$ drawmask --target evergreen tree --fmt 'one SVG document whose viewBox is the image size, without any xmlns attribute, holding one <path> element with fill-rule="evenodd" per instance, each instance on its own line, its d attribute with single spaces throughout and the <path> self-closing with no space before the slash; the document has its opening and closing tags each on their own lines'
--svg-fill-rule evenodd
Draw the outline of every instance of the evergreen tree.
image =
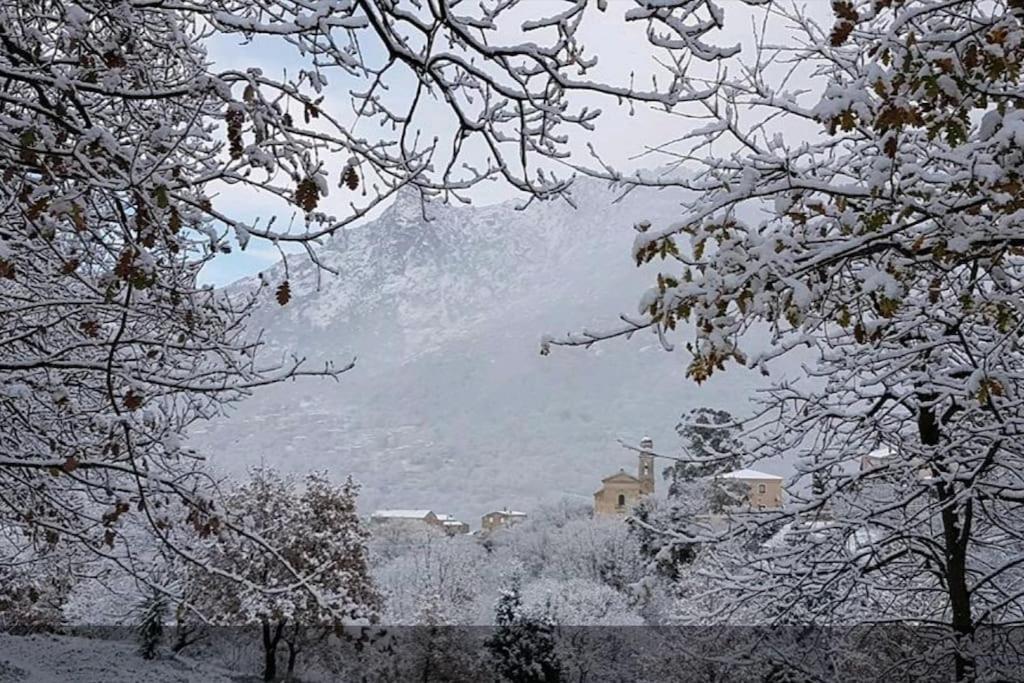
<svg viewBox="0 0 1024 683">
<path fill-rule="evenodd" d="M 168 605 L 165 595 L 155 590 L 139 604 L 139 621 L 136 632 L 139 645 L 139 652 L 144 659 L 155 659 L 162 642 L 164 633 L 164 622 L 168 609 Z"/>
<path fill-rule="evenodd" d="M 749 489 L 748 484 L 741 480 L 731 479 L 715 479 L 710 483 L 705 494 L 708 511 L 715 514 L 722 514 L 744 505 L 748 499 Z"/>
<path fill-rule="evenodd" d="M 740 464 L 741 445 L 737 437 L 739 430 L 732 414 L 727 411 L 701 407 L 685 413 L 676 427 L 677 434 L 681 437 L 685 461 L 676 461 L 664 471 L 664 477 L 670 481 L 669 496 L 679 496 L 682 492 L 684 482 L 730 471 L 738 468 Z"/>
<path fill-rule="evenodd" d="M 698 542 L 664 534 L 662 530 L 666 528 L 682 528 L 678 506 L 668 505 L 659 506 L 655 501 L 643 500 L 635 509 L 629 522 L 630 530 L 638 540 L 640 553 L 650 564 L 650 568 L 657 574 L 673 580 L 679 578 L 682 568 L 693 561 L 698 550 Z"/>
<path fill-rule="evenodd" d="M 742 445 L 738 437 L 740 430 L 733 415 L 727 411 L 700 407 L 683 414 L 675 430 L 681 438 L 683 457 L 664 469 L 663 476 L 669 481 L 668 500 L 660 504 L 649 500 L 636 508 L 631 525 L 632 530 L 640 542 L 641 554 L 651 562 L 651 568 L 656 574 L 674 580 L 679 578 L 685 567 L 695 561 L 700 545 L 695 539 L 706 535 L 699 520 L 708 513 L 723 514 L 742 504 L 748 496 L 748 485 L 742 481 L 715 477 L 741 467 Z"/>
<path fill-rule="evenodd" d="M 494 659 L 498 674 L 504 679 L 518 683 L 550 683 L 561 680 L 561 668 L 555 650 L 555 626 L 549 611 L 537 616 L 530 615 L 523 610 L 519 579 L 514 577 L 510 588 L 502 592 L 496 607 L 495 634 L 485 642 Z"/>
<path fill-rule="evenodd" d="M 412 637 L 402 649 L 409 660 L 403 676 L 405 680 L 416 680 L 425 683 L 432 682 L 443 683 L 472 680 L 479 675 L 479 653 L 475 648 L 475 641 L 469 638 L 472 627 L 463 627 L 453 624 L 445 612 L 445 607 L 439 595 L 435 594 L 427 597 L 418 617 L 418 626 L 406 632 Z"/>
<path fill-rule="evenodd" d="M 742 445 L 739 439 L 740 428 L 731 412 L 704 407 L 699 407 L 684 414 L 675 428 L 682 440 L 684 460 L 675 462 L 664 471 L 665 479 L 670 479 L 669 496 L 674 499 L 687 498 L 699 498 L 697 513 L 711 512 L 719 515 L 741 504 L 747 499 L 748 487 L 743 481 L 716 478 L 716 476 L 741 468 Z M 675 509 L 675 517 L 686 517 L 684 511 Z"/>
</svg>

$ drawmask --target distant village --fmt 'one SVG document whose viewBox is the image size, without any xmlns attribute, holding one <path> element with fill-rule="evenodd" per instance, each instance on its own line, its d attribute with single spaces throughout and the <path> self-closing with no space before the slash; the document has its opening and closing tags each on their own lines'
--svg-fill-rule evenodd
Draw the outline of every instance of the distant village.
<svg viewBox="0 0 1024 683">
<path fill-rule="evenodd" d="M 418 529 L 423 528 L 437 528 L 449 535 L 470 534 L 470 525 L 447 514 L 436 513 L 427 509 L 379 509 L 370 516 L 371 523 L 375 525 L 387 525 L 394 528 Z M 500 528 L 508 527 L 527 518 L 527 513 L 505 509 L 486 513 L 481 519 L 480 533 L 488 533 Z"/>
<path fill-rule="evenodd" d="M 593 494 L 593 515 L 602 517 L 625 516 L 644 498 L 655 493 L 654 441 L 646 437 L 639 444 L 636 476 L 622 469 L 602 479 L 600 489 Z M 370 516 L 371 525 L 410 530 L 435 528 L 449 535 L 471 534 L 470 523 L 429 509 L 380 509 Z M 782 509 L 784 477 L 751 469 L 740 469 L 718 475 L 715 479 L 730 480 L 746 485 L 746 497 L 738 505 L 750 511 L 768 511 Z M 488 512 L 481 517 L 479 529 L 473 533 L 485 535 L 528 519 L 528 513 L 505 508 Z M 875 457 L 876 453 L 865 457 Z"/>
</svg>

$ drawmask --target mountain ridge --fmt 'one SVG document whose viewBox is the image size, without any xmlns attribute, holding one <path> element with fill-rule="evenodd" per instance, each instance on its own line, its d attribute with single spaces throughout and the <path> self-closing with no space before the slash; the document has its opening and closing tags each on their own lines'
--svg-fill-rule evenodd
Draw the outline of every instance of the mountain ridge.
<svg viewBox="0 0 1024 683">
<path fill-rule="evenodd" d="M 325 468 L 338 478 L 350 474 L 363 484 L 361 507 L 428 508 L 474 520 L 489 510 L 507 506 L 526 509 L 567 496 L 589 498 L 604 475 L 635 466 L 633 454 L 617 445 L 618 438 L 632 443 L 648 433 L 666 453 L 676 451 L 674 426 L 681 412 L 701 404 L 734 410 L 764 380 L 738 367 L 700 389 L 684 378 L 685 357 L 663 352 L 653 336 L 607 342 L 587 351 L 561 351 L 542 359 L 538 347 L 542 335 L 610 323 L 620 311 L 634 311 L 645 289 L 654 284 L 654 269 L 638 269 L 631 259 L 632 225 L 641 218 L 656 223 L 672 220 L 679 196 L 650 190 L 634 192 L 619 202 L 613 192 L 591 181 L 580 186 L 575 208 L 563 202 L 461 207 L 418 201 L 406 192 L 376 218 L 323 244 L 317 255 L 341 276 L 322 275 L 319 290 L 313 263 L 289 256 L 288 271 L 293 300 L 283 307 L 269 299 L 254 313 L 253 324 L 264 329 L 270 352 L 292 351 L 314 360 L 358 357 L 357 365 L 337 383 L 298 382 L 270 387 L 238 406 L 230 416 L 194 430 L 194 442 L 212 454 L 213 467 L 232 475 L 261 460 L 289 469 Z M 270 283 L 284 278 L 282 263 L 265 273 Z M 251 278 L 235 284 L 235 289 L 252 286 Z"/>
</svg>

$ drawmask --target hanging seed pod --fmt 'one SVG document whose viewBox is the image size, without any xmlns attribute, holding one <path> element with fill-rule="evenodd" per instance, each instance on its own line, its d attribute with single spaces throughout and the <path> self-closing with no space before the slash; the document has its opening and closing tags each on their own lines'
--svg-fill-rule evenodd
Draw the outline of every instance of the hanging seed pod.
<svg viewBox="0 0 1024 683">
<path fill-rule="evenodd" d="M 299 183 L 295 192 L 294 201 L 299 206 L 306 212 L 310 212 L 316 209 L 319 199 L 319 190 L 315 181 L 311 178 L 306 178 Z"/>
<path fill-rule="evenodd" d="M 342 175 L 342 180 L 349 189 L 355 191 L 359 186 L 359 176 L 353 164 L 347 164 Z"/>
<path fill-rule="evenodd" d="M 242 126 L 244 122 L 244 113 L 241 107 L 232 104 L 225 115 L 225 119 L 227 124 L 227 135 L 229 143 L 229 152 L 232 159 L 237 159 L 241 158 L 243 152 L 242 131 Z"/>
<path fill-rule="evenodd" d="M 283 306 L 287 304 L 291 298 L 290 285 L 288 280 L 284 280 L 278 287 L 275 293 L 275 297 L 279 305 Z"/>
</svg>

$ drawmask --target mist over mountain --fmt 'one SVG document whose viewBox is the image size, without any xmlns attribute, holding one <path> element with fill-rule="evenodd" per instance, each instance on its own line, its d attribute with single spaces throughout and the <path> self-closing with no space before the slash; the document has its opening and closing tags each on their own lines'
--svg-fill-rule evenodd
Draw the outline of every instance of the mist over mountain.
<svg viewBox="0 0 1024 683">
<path fill-rule="evenodd" d="M 541 335 L 613 324 L 619 312 L 634 313 L 642 292 L 654 282 L 654 268 L 638 269 L 631 259 L 632 225 L 642 218 L 659 225 L 674 219 L 680 194 L 646 189 L 620 199 L 602 184 L 586 180 L 574 189 L 575 208 L 563 201 L 535 203 L 520 211 L 514 202 L 484 207 L 451 207 L 404 191 L 377 219 L 336 236 L 319 250 L 319 257 L 340 274 L 319 273 L 305 257 L 288 257 L 292 300 L 282 308 L 270 296 L 253 317 L 275 352 L 292 351 L 316 362 L 329 358 L 342 362 L 357 356 L 357 366 L 338 381 L 309 380 L 268 387 L 234 408 L 229 416 L 192 430 L 194 443 L 208 453 L 215 470 L 234 475 L 263 460 L 286 470 L 326 469 L 338 479 L 350 474 L 362 484 L 361 508 L 426 508 L 453 513 L 475 524 L 483 512 L 503 506 L 526 510 L 568 495 L 589 500 L 604 475 L 635 468 L 635 457 L 616 443 L 651 435 L 659 452 L 677 452 L 674 427 L 681 412 L 703 404 L 745 413 L 747 399 L 764 378 L 736 366 L 700 387 L 684 377 L 688 353 L 665 353 L 654 336 L 646 333 L 583 350 L 556 350 L 547 358 L 538 354 Z M 285 279 L 282 263 L 266 273 L 272 283 Z M 233 287 L 253 286 L 254 277 Z"/>
</svg>

